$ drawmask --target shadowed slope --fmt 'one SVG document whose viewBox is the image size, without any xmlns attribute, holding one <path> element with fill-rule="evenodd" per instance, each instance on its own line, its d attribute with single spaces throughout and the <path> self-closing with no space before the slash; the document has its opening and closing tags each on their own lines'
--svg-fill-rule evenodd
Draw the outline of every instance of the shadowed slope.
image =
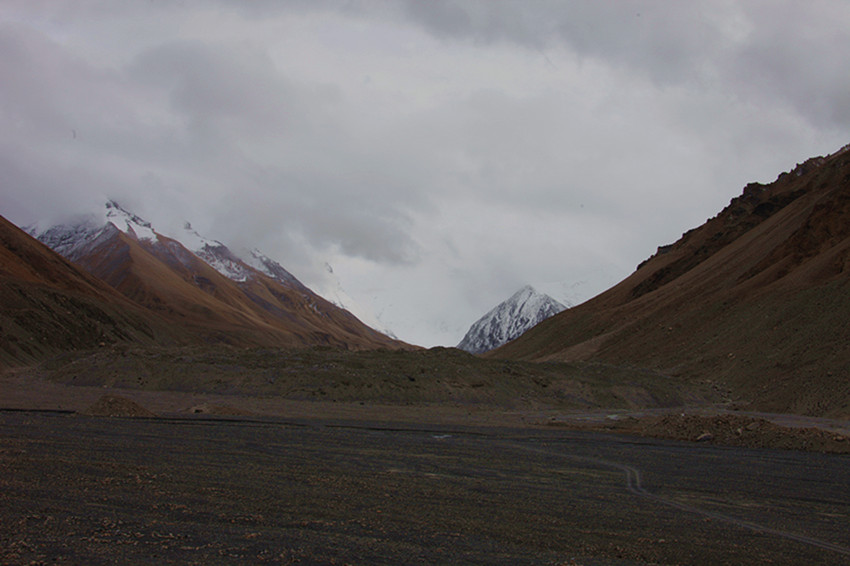
<svg viewBox="0 0 850 566">
<path fill-rule="evenodd" d="M 751 184 L 720 213 L 670 246 L 665 246 L 621 283 L 591 300 L 546 321 L 492 354 L 497 357 L 533 360 L 593 360 L 647 367 L 728 387 L 742 400 L 759 409 L 850 416 L 850 328 L 847 324 L 850 311 L 850 153 L 846 148 L 828 157 L 813 158 L 768 185 Z"/>
<path fill-rule="evenodd" d="M 162 320 L 134 304 L 105 284 L 72 264 L 0 216 L 0 368 L 29 363 L 68 349 L 90 348 L 117 342 L 132 342 L 144 345 L 181 343 L 178 334 Z"/>
</svg>

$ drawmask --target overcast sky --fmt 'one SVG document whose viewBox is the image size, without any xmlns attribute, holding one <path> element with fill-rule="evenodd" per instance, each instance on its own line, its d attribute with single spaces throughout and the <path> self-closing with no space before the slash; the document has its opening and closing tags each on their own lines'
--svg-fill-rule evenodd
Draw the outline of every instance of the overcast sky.
<svg viewBox="0 0 850 566">
<path fill-rule="evenodd" d="M 809 157 L 833 152 L 850 141 L 850 6 L 845 0 L 683 1 L 593 0 L 225 1 L 3 0 L 0 4 L 0 213 L 19 225 L 97 208 L 112 197 L 168 235 L 189 220 L 200 233 L 238 248 L 257 246 L 318 292 L 339 283 L 351 297 L 404 340 L 427 346 L 456 344 L 476 319 L 526 283 L 575 305 L 627 277 L 642 260 L 718 212 L 751 181 L 769 182 Z"/>
</svg>

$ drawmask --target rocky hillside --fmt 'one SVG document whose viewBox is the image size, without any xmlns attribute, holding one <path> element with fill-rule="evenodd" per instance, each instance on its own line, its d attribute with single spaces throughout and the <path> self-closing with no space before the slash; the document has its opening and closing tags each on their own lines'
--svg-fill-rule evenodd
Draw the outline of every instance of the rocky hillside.
<svg viewBox="0 0 850 566">
<path fill-rule="evenodd" d="M 567 361 L 586 360 L 651 369 L 728 390 L 740 407 L 850 418 L 850 265 L 850 145 L 831 155 L 810 159 L 766 185 L 752 183 L 720 213 L 642 263 L 632 275 L 601 295 L 550 319 L 490 355 L 500 358 Z"/>
</svg>

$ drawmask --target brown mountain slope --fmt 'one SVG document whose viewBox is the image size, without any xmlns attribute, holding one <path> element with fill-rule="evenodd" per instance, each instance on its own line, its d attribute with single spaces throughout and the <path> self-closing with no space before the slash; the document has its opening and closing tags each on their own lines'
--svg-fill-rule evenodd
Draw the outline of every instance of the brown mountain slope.
<svg viewBox="0 0 850 566">
<path fill-rule="evenodd" d="M 108 284 L 136 303 L 202 337 L 206 341 L 245 346 L 294 347 L 312 345 L 327 345 L 344 348 L 405 348 L 409 346 L 371 329 L 349 313 L 324 300 L 300 284 L 285 285 L 246 265 L 243 269 L 251 275 L 241 282 L 227 278 L 176 241 L 158 234 L 156 240 L 138 239 L 110 225 L 92 242 L 75 251 L 75 262 L 90 273 Z"/>
<path fill-rule="evenodd" d="M 0 369 L 29 363 L 68 349 L 90 348 L 117 342 L 132 342 L 144 345 L 183 343 L 179 335 L 162 320 L 138 307 L 108 286 L 72 264 L 0 216 Z"/>
<path fill-rule="evenodd" d="M 850 146 L 830 156 L 811 159 L 769 185 L 751 184 L 718 215 L 645 261 L 632 275 L 608 291 L 545 322 L 492 354 L 496 357 L 532 360 L 591 360 L 650 368 L 697 381 L 710 381 L 731 394 L 741 405 L 763 410 L 850 417 L 850 226 Z"/>
</svg>

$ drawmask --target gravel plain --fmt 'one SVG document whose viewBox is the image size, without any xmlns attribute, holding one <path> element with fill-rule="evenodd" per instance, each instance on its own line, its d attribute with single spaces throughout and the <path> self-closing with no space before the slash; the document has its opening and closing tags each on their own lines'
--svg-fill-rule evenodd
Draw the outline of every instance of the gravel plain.
<svg viewBox="0 0 850 566">
<path fill-rule="evenodd" d="M 56 411 L 0 411 L 0 564 L 243 564 L 846 564 L 850 559 L 850 491 L 847 456 L 812 452 L 715 446 L 584 431 L 339 420 L 191 416 L 176 418 L 104 418 Z"/>
</svg>

